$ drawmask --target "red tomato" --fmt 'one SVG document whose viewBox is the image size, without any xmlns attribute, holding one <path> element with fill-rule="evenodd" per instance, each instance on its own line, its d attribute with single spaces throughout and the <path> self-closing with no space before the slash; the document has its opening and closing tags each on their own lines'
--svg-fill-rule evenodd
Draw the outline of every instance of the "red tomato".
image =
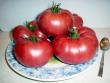
<svg viewBox="0 0 110 83">
<path fill-rule="evenodd" d="M 69 28 L 71 28 L 73 25 L 72 14 L 67 10 L 59 8 L 61 9 L 59 9 L 60 11 L 56 13 L 53 13 L 50 7 L 49 9 L 48 9 L 43 12 L 42 13 L 39 18 L 38 23 L 39 26 L 42 30 L 44 32 L 48 35 L 56 36 L 59 35 L 66 34 Z"/>
<path fill-rule="evenodd" d="M 34 30 L 38 29 L 38 25 L 37 21 L 33 20 L 34 21 L 30 21 L 27 25 L 29 26 L 26 27 L 30 28 L 29 27 L 33 29 Z"/>
<path fill-rule="evenodd" d="M 38 22 L 36 21 L 32 21 L 30 22 L 29 22 L 27 27 L 31 29 L 29 30 L 32 30 L 33 34 L 38 38 L 45 39 L 47 39 L 47 36 L 40 30 L 38 26 Z"/>
<path fill-rule="evenodd" d="M 83 19 L 78 15 L 74 13 L 73 16 L 73 28 L 78 29 L 82 27 L 83 25 Z"/>
<path fill-rule="evenodd" d="M 88 61 L 93 58 L 95 54 L 98 47 L 98 41 L 94 31 L 92 29 L 85 27 L 84 29 L 83 27 L 77 30 L 79 31 L 77 32 L 78 36 L 77 38 L 65 37 L 56 38 L 53 42 L 53 46 L 56 57 L 63 62 L 69 64 L 79 64 L 84 63 Z"/>
<path fill-rule="evenodd" d="M 28 40 L 24 41 L 26 42 L 21 42 L 17 43 L 14 47 L 14 51 L 16 59 L 23 65 L 27 67 L 40 67 L 44 65 L 49 61 L 53 54 L 53 50 L 52 46 L 47 40 L 43 41 L 44 40 L 38 40 L 37 42 L 33 41 L 35 42 Z"/>
<path fill-rule="evenodd" d="M 47 37 L 42 31 L 38 29 L 39 30 L 35 30 L 33 33 L 35 36 L 41 39 L 47 39 Z"/>
<path fill-rule="evenodd" d="M 32 33 L 29 29 L 22 25 L 19 25 L 15 27 L 12 31 L 12 37 L 15 42 L 21 41 L 25 39 L 23 38 L 27 38 L 31 36 L 32 34 Z"/>
</svg>

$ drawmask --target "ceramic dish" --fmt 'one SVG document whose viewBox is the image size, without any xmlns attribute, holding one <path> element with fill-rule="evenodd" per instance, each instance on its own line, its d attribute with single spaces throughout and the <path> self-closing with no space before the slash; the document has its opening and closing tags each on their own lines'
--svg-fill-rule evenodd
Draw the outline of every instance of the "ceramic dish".
<svg viewBox="0 0 110 83">
<path fill-rule="evenodd" d="M 11 69 L 15 71 L 17 73 L 22 76 L 33 80 L 46 81 L 56 81 L 63 80 L 71 78 L 81 72 L 87 68 L 92 64 L 95 62 L 97 56 L 97 52 L 96 55 L 91 60 L 83 64 L 73 65 L 71 65 L 65 64 L 59 61 L 54 62 L 50 61 L 45 66 L 38 68 L 29 68 L 25 67 L 22 65 L 16 60 L 12 51 L 14 45 L 12 44 L 14 43 L 10 43 L 7 48 L 6 51 L 6 60 Z"/>
</svg>

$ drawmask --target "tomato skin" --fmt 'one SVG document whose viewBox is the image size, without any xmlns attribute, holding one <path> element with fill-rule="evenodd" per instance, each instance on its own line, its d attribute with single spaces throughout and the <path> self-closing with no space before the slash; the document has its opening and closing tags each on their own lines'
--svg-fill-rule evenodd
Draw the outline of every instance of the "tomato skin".
<svg viewBox="0 0 110 83">
<path fill-rule="evenodd" d="M 48 35 L 56 36 L 59 35 L 66 34 L 68 29 L 72 27 L 73 25 L 72 14 L 68 11 L 64 9 L 60 9 L 60 12 L 58 13 L 52 13 L 51 9 L 50 8 L 48 9 L 43 12 L 42 13 L 39 18 L 38 23 L 39 26 L 42 30 L 44 32 Z"/>
<path fill-rule="evenodd" d="M 57 58 L 63 62 L 69 64 L 79 64 L 84 63 L 88 61 L 93 58 L 95 54 L 98 47 L 98 41 L 95 34 L 94 33 L 91 29 L 89 31 L 89 28 L 81 28 L 78 33 L 79 35 L 79 37 L 75 39 L 74 39 L 70 37 L 64 37 L 56 38 L 53 42 L 53 44 L 54 52 Z"/>
<path fill-rule="evenodd" d="M 47 36 L 40 30 L 37 30 L 33 31 L 33 34 L 38 38 L 42 39 L 47 40 Z"/>
<path fill-rule="evenodd" d="M 15 56 L 18 61 L 23 65 L 27 67 L 40 67 L 46 64 L 52 56 L 53 54 L 53 49 L 51 45 L 48 41 L 44 40 L 46 41 L 41 40 L 36 42 L 33 42 L 28 40 L 24 42 L 20 42 L 15 45 L 14 50 Z"/>
<path fill-rule="evenodd" d="M 32 33 L 29 29 L 22 25 L 19 25 L 15 27 L 12 31 L 12 37 L 15 42 L 22 41 L 25 39 L 23 38 L 27 38 L 31 36 L 32 34 Z"/>
<path fill-rule="evenodd" d="M 31 31 L 33 32 L 33 36 L 34 35 L 38 38 L 47 40 L 45 39 L 47 39 L 47 35 L 46 35 L 40 30 L 38 26 L 38 22 L 36 20 L 32 20 L 34 21 L 29 22 L 29 25 L 35 27 L 35 30 Z"/>
<path fill-rule="evenodd" d="M 35 30 L 38 29 L 38 24 L 36 20 L 33 20 L 29 22 L 29 25 L 35 27 Z"/>
<path fill-rule="evenodd" d="M 78 30 L 79 35 L 81 35 L 81 37 L 85 37 L 85 36 L 90 39 L 91 39 L 91 40 L 94 45 L 95 47 L 96 45 L 96 49 L 98 47 L 99 43 L 98 42 L 98 38 L 97 40 L 96 34 L 94 30 L 88 27 L 84 26 Z"/>
<path fill-rule="evenodd" d="M 73 28 L 78 29 L 82 27 L 83 25 L 83 21 L 82 17 L 75 13 L 73 13 Z"/>
</svg>

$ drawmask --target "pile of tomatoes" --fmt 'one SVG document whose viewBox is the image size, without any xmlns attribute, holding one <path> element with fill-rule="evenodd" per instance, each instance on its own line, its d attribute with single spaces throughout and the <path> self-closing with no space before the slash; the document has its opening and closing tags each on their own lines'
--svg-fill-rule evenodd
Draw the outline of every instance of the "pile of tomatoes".
<svg viewBox="0 0 110 83">
<path fill-rule="evenodd" d="M 93 58 L 95 54 L 98 47 L 98 40 L 95 33 L 91 28 L 83 26 L 83 20 L 80 16 L 76 14 L 72 14 L 69 10 L 58 7 L 61 5 L 59 4 L 53 4 L 53 6 L 52 7 L 45 10 L 39 15 L 38 15 L 36 19 L 31 21 L 32 22 L 26 22 L 26 25 L 19 25 L 13 28 L 12 33 L 12 37 L 15 44 L 14 49 L 13 47 L 15 58 L 16 58 L 18 62 L 27 67 L 40 67 L 44 65 L 54 56 L 55 56 L 62 62 L 68 64 L 79 64 L 84 63 L 88 61 Z"/>
</svg>

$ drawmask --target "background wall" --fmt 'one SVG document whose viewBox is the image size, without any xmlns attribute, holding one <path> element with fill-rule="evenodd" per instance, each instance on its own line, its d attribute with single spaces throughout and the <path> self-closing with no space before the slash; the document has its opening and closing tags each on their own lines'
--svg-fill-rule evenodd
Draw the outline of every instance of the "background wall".
<svg viewBox="0 0 110 83">
<path fill-rule="evenodd" d="M 19 24 L 23 24 L 26 21 L 30 21 L 34 19 L 40 12 L 47 8 L 51 6 L 52 0 L 0 0 L 0 29 L 2 29 L 4 31 L 9 31 L 14 27 Z M 56 2 L 61 3 L 61 7 L 65 8 L 71 11 L 72 12 L 79 14 L 83 19 L 84 21 L 84 25 L 87 26 L 91 27 L 92 28 L 99 28 L 110 27 L 110 0 L 53 0 Z"/>
</svg>

